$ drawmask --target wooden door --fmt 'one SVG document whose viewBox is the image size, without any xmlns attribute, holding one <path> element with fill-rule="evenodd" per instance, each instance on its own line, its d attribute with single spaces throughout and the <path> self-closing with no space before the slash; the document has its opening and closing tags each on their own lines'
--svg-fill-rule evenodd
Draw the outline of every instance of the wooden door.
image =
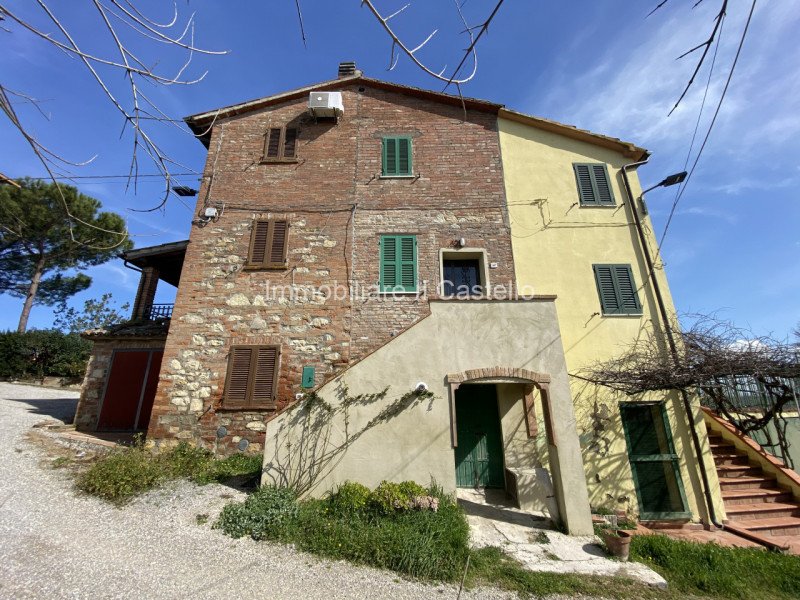
<svg viewBox="0 0 800 600">
<path fill-rule="evenodd" d="M 487 487 L 504 488 L 504 483 L 502 439 L 495 385 L 466 384 L 460 387 L 456 392 L 456 411 L 458 444 L 455 451 L 457 487 Z"/>
<path fill-rule="evenodd" d="M 97 430 L 114 431 L 132 431 L 146 429 L 149 420 L 156 389 L 163 350 L 143 349 L 141 350 L 117 350 L 113 353 L 102 401 L 101 409 L 97 426 Z"/>
</svg>

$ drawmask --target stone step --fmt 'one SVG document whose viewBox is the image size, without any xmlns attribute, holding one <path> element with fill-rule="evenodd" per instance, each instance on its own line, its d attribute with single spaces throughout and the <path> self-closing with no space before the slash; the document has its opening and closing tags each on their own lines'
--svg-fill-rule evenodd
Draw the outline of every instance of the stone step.
<svg viewBox="0 0 800 600">
<path fill-rule="evenodd" d="M 776 481 L 774 478 L 768 477 L 762 475 L 758 476 L 750 476 L 742 475 L 734 477 L 726 477 L 720 473 L 719 478 L 720 485 L 723 491 L 734 490 L 774 489 L 777 489 Z"/>
<path fill-rule="evenodd" d="M 749 504 L 763 502 L 784 502 L 791 501 L 793 497 L 791 493 L 783 489 L 777 488 L 774 489 L 762 488 L 756 489 L 731 489 L 722 491 L 722 495 L 727 512 L 729 506 L 735 506 L 741 504 Z"/>
<path fill-rule="evenodd" d="M 757 502 L 759 503 L 742 504 L 731 506 L 726 506 L 726 513 L 729 518 L 738 522 L 746 521 L 781 518 L 800 517 L 800 507 L 796 503 L 772 502 Z"/>
<path fill-rule="evenodd" d="M 800 536 L 800 518 L 796 517 L 780 517 L 776 518 L 750 519 L 741 521 L 732 519 L 731 520 L 735 525 L 763 534 L 765 533 L 777 536 Z"/>
<path fill-rule="evenodd" d="M 717 471 L 719 476 L 727 478 L 731 478 L 745 476 L 756 477 L 764 474 L 760 467 L 748 464 L 742 465 L 734 465 L 721 465 L 717 466 Z"/>
<path fill-rule="evenodd" d="M 742 465 L 749 465 L 749 459 L 746 455 L 742 455 L 731 453 L 726 453 L 724 454 L 714 454 L 714 461 L 717 466 Z"/>
</svg>

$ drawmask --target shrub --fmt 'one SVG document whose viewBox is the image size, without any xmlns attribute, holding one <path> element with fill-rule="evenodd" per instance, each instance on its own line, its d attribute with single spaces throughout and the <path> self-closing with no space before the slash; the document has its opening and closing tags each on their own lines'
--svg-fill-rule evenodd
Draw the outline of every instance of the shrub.
<svg viewBox="0 0 800 600">
<path fill-rule="evenodd" d="M 91 350 L 91 342 L 83 339 L 78 334 L 65 334 L 56 330 L 31 330 L 23 333 L 11 332 L 0 333 L 0 378 L 40 378 L 50 376 L 77 379 L 83 377 Z"/>
<path fill-rule="evenodd" d="M 78 476 L 76 483 L 78 489 L 116 504 L 123 504 L 135 496 L 154 487 L 169 477 L 160 461 L 155 460 L 153 455 L 142 447 L 138 446 L 113 451 L 92 465 L 89 469 Z"/>
<path fill-rule="evenodd" d="M 424 496 L 428 494 L 428 491 L 420 485 L 411 481 L 407 481 L 400 483 L 394 483 L 386 481 L 382 481 L 380 485 L 370 494 L 369 501 L 370 506 L 379 513 L 387 515 L 397 511 L 402 511 L 409 510 L 413 505 L 413 499 L 418 496 Z"/>
<path fill-rule="evenodd" d="M 224 481 L 239 477 L 251 478 L 253 482 L 257 482 L 262 470 L 262 455 L 238 453 L 229 456 L 223 459 L 210 460 L 204 470 L 191 475 L 191 479 L 197 483 L 202 484 Z"/>
<path fill-rule="evenodd" d="M 329 506 L 332 511 L 343 516 L 364 511 L 367 507 L 371 492 L 367 487 L 359 483 L 353 482 L 344 482 L 336 491 L 329 495 L 328 500 Z"/>
<path fill-rule="evenodd" d="M 231 537 L 238 538 L 245 536 L 249 536 L 256 540 L 265 539 L 276 539 L 280 537 L 284 527 L 298 515 L 298 508 L 295 494 L 291 489 L 265 485 L 252 494 L 242 503 L 235 503 L 225 506 L 215 526 L 222 529 Z"/>
</svg>

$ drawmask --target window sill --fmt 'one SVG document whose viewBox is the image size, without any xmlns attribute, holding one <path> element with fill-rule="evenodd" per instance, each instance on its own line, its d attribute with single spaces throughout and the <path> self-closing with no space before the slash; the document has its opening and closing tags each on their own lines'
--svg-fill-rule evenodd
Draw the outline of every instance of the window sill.
<svg viewBox="0 0 800 600">
<path fill-rule="evenodd" d="M 623 205 L 609 204 L 591 204 L 579 203 L 580 208 L 595 208 L 614 209 L 619 208 Z"/>
<path fill-rule="evenodd" d="M 381 296 L 419 296 L 422 294 L 418 291 L 381 291 L 377 293 Z"/>
<path fill-rule="evenodd" d="M 223 404 L 216 408 L 216 411 L 239 412 L 272 412 L 277 410 L 277 404 L 267 405 L 259 405 L 237 406 L 226 406 Z"/>
<path fill-rule="evenodd" d="M 283 271 L 288 270 L 288 265 L 271 266 L 251 265 L 245 265 L 243 268 L 244 271 Z"/>
<path fill-rule="evenodd" d="M 418 179 L 418 175 L 380 175 L 377 179 L 384 179 L 388 180 L 393 179 L 405 179 L 407 180 Z"/>
<path fill-rule="evenodd" d="M 640 318 L 643 316 L 643 312 L 639 312 L 637 313 L 602 313 L 601 317 L 622 318 Z"/>
<path fill-rule="evenodd" d="M 292 164 L 300 162 L 298 158 L 287 158 L 283 159 L 275 158 L 271 158 L 267 159 L 261 159 L 258 164 Z"/>
</svg>

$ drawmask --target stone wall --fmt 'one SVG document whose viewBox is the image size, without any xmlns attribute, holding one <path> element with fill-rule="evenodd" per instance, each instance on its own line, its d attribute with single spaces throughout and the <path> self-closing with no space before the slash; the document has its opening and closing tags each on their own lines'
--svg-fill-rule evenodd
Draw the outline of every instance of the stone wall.
<svg viewBox="0 0 800 600">
<path fill-rule="evenodd" d="M 440 278 L 439 252 L 464 237 L 469 247 L 482 248 L 496 266 L 491 275 L 496 282 L 513 282 L 514 267 L 506 211 L 495 113 L 470 111 L 355 83 L 342 87 L 345 111 L 339 121 L 314 121 L 306 115 L 306 97 L 217 122 L 212 131 L 205 174 L 198 197 L 197 215 L 209 204 L 218 208 L 220 217 L 204 226 L 193 225 L 176 301 L 148 437 L 155 440 L 191 438 L 222 453 L 242 448 L 245 439 L 251 451 L 262 449 L 264 422 L 274 411 L 227 411 L 222 402 L 229 349 L 234 344 L 277 344 L 281 345 L 278 410 L 293 401 L 300 388 L 302 366 L 315 366 L 317 386 L 382 345 L 429 313 L 428 301 L 435 297 Z M 375 293 L 361 298 L 359 291 L 379 283 L 379 235 L 392 233 L 417 234 L 420 294 L 387 299 Z M 289 222 L 288 268 L 281 270 L 248 270 L 245 266 L 253 220 L 259 218 L 286 218 Z M 393 134 L 412 135 L 414 178 L 381 179 L 381 136 Z M 299 129 L 297 160 L 261 163 L 266 129 L 288 125 Z M 326 297 L 315 292 L 338 283 L 346 293 Z"/>
<path fill-rule="evenodd" d="M 93 346 L 82 385 L 78 404 L 76 408 L 75 423 L 76 429 L 82 431 L 95 431 L 97 424 L 106 380 L 111 364 L 111 358 L 114 350 L 134 349 L 159 349 L 165 346 L 165 337 L 145 337 L 147 338 L 129 339 L 101 338 L 93 339 Z"/>
</svg>

